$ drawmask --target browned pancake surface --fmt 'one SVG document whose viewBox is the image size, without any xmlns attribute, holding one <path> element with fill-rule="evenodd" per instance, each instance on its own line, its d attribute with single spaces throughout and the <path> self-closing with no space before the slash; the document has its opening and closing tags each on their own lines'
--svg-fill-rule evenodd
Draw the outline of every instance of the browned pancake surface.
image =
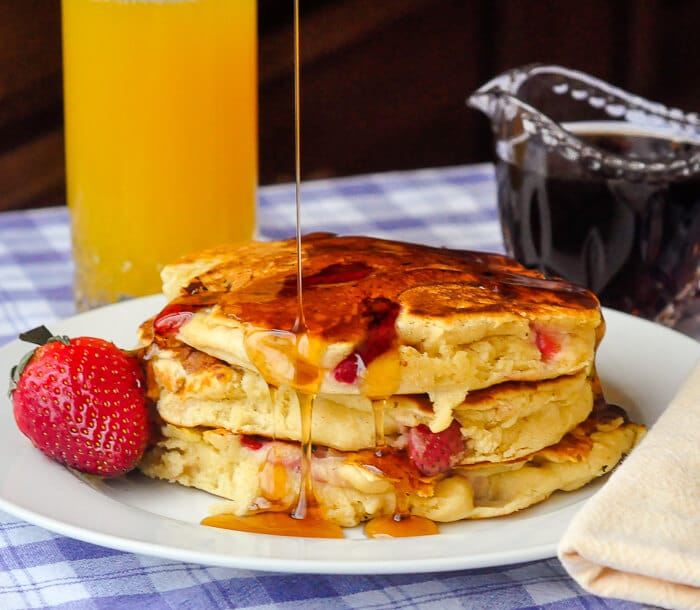
<svg viewBox="0 0 700 610">
<path fill-rule="evenodd" d="M 545 279 L 543 275 L 501 255 L 443 249 L 401 242 L 354 236 L 346 237 L 320 233 L 303 238 L 303 299 L 305 318 L 309 329 L 330 341 L 351 341 L 363 336 L 367 322 L 378 299 L 399 304 L 404 312 L 427 318 L 446 319 L 506 312 L 531 317 L 539 313 L 565 309 L 572 315 L 599 310 L 599 304 L 592 292 L 562 281 Z M 186 310 L 218 305 L 221 313 L 260 328 L 289 330 L 293 327 L 297 317 L 296 246 L 294 239 L 271 244 L 259 242 L 248 247 L 225 248 L 209 251 L 216 263 L 183 286 L 175 305 Z"/>
</svg>

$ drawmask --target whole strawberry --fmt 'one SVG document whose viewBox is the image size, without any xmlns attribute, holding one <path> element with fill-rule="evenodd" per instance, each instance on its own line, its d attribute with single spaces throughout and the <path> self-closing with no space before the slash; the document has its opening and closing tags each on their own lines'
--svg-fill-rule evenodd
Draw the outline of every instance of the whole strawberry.
<svg viewBox="0 0 700 610">
<path fill-rule="evenodd" d="M 11 392 L 15 419 L 20 430 L 47 456 L 61 463 L 87 473 L 105 476 L 115 476 L 133 469 L 143 454 L 148 438 L 144 375 L 137 359 L 106 340 L 89 337 L 53 337 L 42 327 L 19 337 L 42 345 L 26 356 L 12 372 Z"/>
<path fill-rule="evenodd" d="M 424 475 L 433 476 L 449 470 L 459 463 L 464 453 L 464 441 L 461 434 L 461 428 L 456 420 L 446 429 L 434 434 L 424 423 L 408 430 L 408 449 L 409 457 Z"/>
</svg>

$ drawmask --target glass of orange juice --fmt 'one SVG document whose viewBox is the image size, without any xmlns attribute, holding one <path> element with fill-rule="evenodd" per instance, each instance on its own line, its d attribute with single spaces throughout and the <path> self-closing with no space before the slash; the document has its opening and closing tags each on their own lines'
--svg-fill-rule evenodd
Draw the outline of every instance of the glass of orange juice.
<svg viewBox="0 0 700 610">
<path fill-rule="evenodd" d="M 71 212 L 77 308 L 82 310 L 126 298 L 152 293 L 160 290 L 159 270 L 165 264 L 190 251 L 219 244 L 250 239 L 254 235 L 257 176 L 257 0 L 62 0 L 65 127 L 68 206 Z"/>
</svg>

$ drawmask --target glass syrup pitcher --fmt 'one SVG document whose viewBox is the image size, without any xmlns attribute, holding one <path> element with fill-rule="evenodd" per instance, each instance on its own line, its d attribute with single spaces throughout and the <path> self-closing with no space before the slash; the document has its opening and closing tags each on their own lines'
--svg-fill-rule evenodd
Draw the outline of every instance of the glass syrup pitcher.
<svg viewBox="0 0 700 610">
<path fill-rule="evenodd" d="M 605 305 L 673 325 L 690 312 L 698 292 L 700 253 L 700 119 L 696 113 L 688 113 L 643 99 L 586 74 L 559 66 L 532 64 L 503 73 L 476 90 L 467 103 L 490 117 L 493 131 L 500 220 L 507 252 L 525 265 L 593 289 Z"/>
</svg>

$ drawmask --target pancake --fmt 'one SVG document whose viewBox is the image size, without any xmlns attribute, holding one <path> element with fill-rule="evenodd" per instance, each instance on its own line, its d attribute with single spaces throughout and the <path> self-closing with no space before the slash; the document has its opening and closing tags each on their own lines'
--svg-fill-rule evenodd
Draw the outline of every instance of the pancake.
<svg viewBox="0 0 700 610">
<path fill-rule="evenodd" d="M 447 425 L 442 424 L 443 413 L 436 413 L 428 395 L 396 395 L 380 401 L 357 395 L 321 394 L 316 397 L 313 407 L 311 442 L 344 451 L 373 448 L 377 442 L 376 413 L 381 410 L 382 436 L 388 445 L 400 445 L 407 430 L 422 424 L 437 432 L 446 428 L 456 419 L 461 426 L 465 455 L 470 462 L 507 460 L 522 456 L 557 442 L 569 431 L 588 416 L 593 406 L 592 380 L 583 373 L 578 374 L 540 382 L 510 382 L 469 393 L 464 401 L 450 410 Z M 253 371 L 235 367 L 186 346 L 161 350 L 146 360 L 149 395 L 155 400 L 160 418 L 179 427 L 200 427 L 221 428 L 235 433 L 298 441 L 301 437 L 300 410 L 296 393 L 288 387 L 270 387 L 260 375 Z"/>
<path fill-rule="evenodd" d="M 313 490 L 325 518 L 342 526 L 352 526 L 377 516 L 394 514 L 399 496 L 405 512 L 441 522 L 504 516 L 542 501 L 558 490 L 571 491 L 610 471 L 644 434 L 644 427 L 629 422 L 620 408 L 597 410 L 558 443 L 518 459 L 499 463 L 461 464 L 446 472 L 431 478 L 421 474 L 402 451 L 387 451 L 379 457 L 375 451 L 341 452 L 321 447 L 317 448 L 312 459 Z M 240 435 L 222 429 L 184 428 L 164 423 L 160 427 L 160 435 L 139 466 L 146 475 L 197 488 L 227 499 L 212 504 L 211 514 L 228 513 L 240 516 L 268 510 L 285 510 L 293 506 L 299 489 L 300 444 Z"/>
<path fill-rule="evenodd" d="M 212 511 L 240 516 L 272 510 L 290 511 L 299 500 L 302 465 L 309 464 L 314 493 L 323 518 L 346 527 L 380 515 L 412 514 L 443 522 L 506 515 L 546 499 L 555 490 L 572 490 L 611 470 L 643 434 L 643 427 L 629 422 L 622 410 L 605 406 L 595 372 L 595 353 L 605 329 L 598 299 L 587 290 L 528 269 L 501 255 L 443 249 L 372 238 L 313 234 L 302 239 L 303 309 L 298 306 L 296 241 L 257 242 L 202 251 L 163 268 L 162 277 L 167 307 L 142 325 L 140 356 L 145 367 L 156 435 L 139 466 L 146 475 L 198 488 L 225 499 Z M 310 461 L 301 460 L 302 447 L 314 449 Z"/>
<path fill-rule="evenodd" d="M 411 394 L 430 394 L 435 409 L 448 411 L 463 401 L 468 392 L 508 381 L 538 381 L 592 370 L 595 351 L 604 329 L 599 303 L 591 292 L 562 281 L 550 280 L 501 255 L 442 249 L 364 237 L 342 237 L 318 233 L 303 239 L 305 329 L 301 335 L 291 332 L 298 320 L 295 241 L 258 242 L 203 251 L 163 268 L 163 290 L 170 303 L 144 330 L 144 339 L 165 347 L 174 339 L 235 366 L 259 372 L 270 386 L 279 387 L 285 385 L 314 394 L 356 394 L 374 398 Z"/>
</svg>

